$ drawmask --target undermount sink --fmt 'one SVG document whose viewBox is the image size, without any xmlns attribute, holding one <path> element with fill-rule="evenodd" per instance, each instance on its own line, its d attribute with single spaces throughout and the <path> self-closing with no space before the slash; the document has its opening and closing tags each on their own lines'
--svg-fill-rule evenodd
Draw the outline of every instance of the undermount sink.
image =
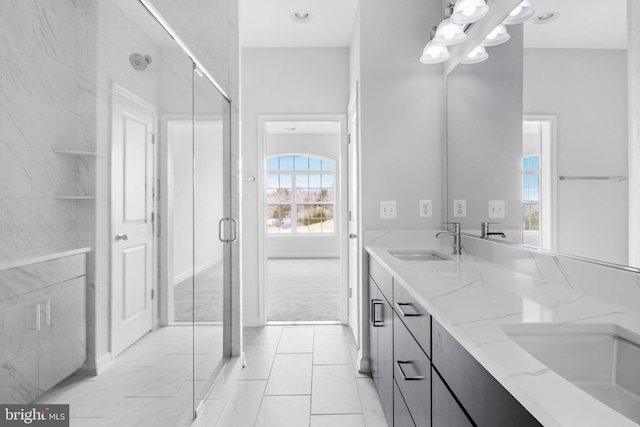
<svg viewBox="0 0 640 427">
<path fill-rule="evenodd" d="M 450 258 L 443 255 L 434 251 L 428 250 L 388 250 L 389 254 L 401 260 L 408 261 L 443 261 L 450 260 Z"/>
<path fill-rule="evenodd" d="M 520 346 L 530 354 L 553 371 L 603 403 L 635 422 L 640 424 L 640 335 L 614 324 L 576 324 L 566 325 L 544 324 L 525 324 L 521 325 L 502 325 L 504 332 Z"/>
</svg>

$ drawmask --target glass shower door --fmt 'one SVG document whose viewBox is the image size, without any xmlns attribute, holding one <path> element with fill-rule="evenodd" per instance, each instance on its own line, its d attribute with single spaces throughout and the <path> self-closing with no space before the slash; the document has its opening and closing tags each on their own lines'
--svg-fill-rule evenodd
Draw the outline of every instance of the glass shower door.
<svg viewBox="0 0 640 427">
<path fill-rule="evenodd" d="M 194 272 L 193 293 L 194 327 L 194 393 L 196 410 L 203 402 L 214 385 L 225 361 L 225 328 L 229 328 L 228 301 L 231 258 L 230 243 L 237 235 L 236 224 L 230 220 L 228 202 L 230 192 L 229 173 L 229 136 L 228 102 L 217 91 L 210 81 L 198 69 L 194 69 L 194 110 L 193 119 L 194 139 L 193 143 L 194 191 Z"/>
</svg>

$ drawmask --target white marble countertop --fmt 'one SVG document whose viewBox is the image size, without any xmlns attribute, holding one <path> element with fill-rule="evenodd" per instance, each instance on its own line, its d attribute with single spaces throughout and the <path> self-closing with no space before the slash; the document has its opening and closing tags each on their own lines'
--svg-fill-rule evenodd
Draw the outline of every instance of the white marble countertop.
<svg viewBox="0 0 640 427">
<path fill-rule="evenodd" d="M 68 257 L 84 253 L 87 253 L 91 251 L 91 247 L 84 247 L 82 248 L 56 251 L 58 250 L 51 250 L 44 252 L 35 252 L 31 254 L 21 254 L 21 256 L 13 258 L 9 257 L 0 260 L 0 271 L 16 268 L 48 261 L 61 258 Z"/>
<path fill-rule="evenodd" d="M 533 323 L 569 324 L 574 323 L 592 324 L 597 323 L 616 324 L 633 332 L 640 333 L 640 313 L 604 300 L 585 294 L 566 286 L 555 286 L 553 282 L 541 281 L 470 255 L 451 255 L 451 246 L 433 237 L 425 239 L 425 233 L 401 233 L 394 237 L 389 234 L 367 239 L 366 251 L 383 266 L 444 328 L 538 420 L 546 427 L 601 427 L 605 426 L 634 427 L 638 425 L 572 384 L 537 360 L 511 339 L 500 326 Z M 389 254 L 388 249 L 409 249 L 432 250 L 451 257 L 449 261 L 403 261 Z"/>
</svg>

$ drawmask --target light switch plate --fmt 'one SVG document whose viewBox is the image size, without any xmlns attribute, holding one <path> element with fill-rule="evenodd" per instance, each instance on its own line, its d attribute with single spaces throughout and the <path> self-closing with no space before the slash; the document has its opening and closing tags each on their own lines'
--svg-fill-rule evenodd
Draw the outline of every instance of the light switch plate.
<svg viewBox="0 0 640 427">
<path fill-rule="evenodd" d="M 489 206 L 489 210 L 488 214 L 489 218 L 505 218 L 505 200 L 490 200 L 488 206 Z"/>
<path fill-rule="evenodd" d="M 454 211 L 454 215 L 453 216 L 457 218 L 466 217 L 466 200 L 462 199 L 457 199 L 459 200 L 454 200 L 453 207 Z"/>
<path fill-rule="evenodd" d="M 394 219 L 397 217 L 396 210 L 396 201 L 381 201 L 380 204 L 380 218 L 383 219 Z"/>
<path fill-rule="evenodd" d="M 419 203 L 419 216 L 422 218 L 431 218 L 433 214 L 432 207 L 432 200 L 420 200 Z"/>
</svg>

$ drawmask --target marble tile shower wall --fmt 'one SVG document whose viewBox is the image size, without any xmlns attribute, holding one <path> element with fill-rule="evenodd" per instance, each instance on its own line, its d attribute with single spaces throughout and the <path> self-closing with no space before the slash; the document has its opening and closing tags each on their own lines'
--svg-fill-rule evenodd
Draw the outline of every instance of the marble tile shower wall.
<svg viewBox="0 0 640 427">
<path fill-rule="evenodd" d="M 64 249 L 76 247 L 78 238 L 76 201 L 55 199 L 57 196 L 85 194 L 88 190 L 87 167 L 86 160 L 57 154 L 53 150 L 75 142 L 76 136 L 76 11 L 74 0 L 0 0 L 0 254 L 14 254 L 34 249 L 49 247 Z"/>
</svg>

